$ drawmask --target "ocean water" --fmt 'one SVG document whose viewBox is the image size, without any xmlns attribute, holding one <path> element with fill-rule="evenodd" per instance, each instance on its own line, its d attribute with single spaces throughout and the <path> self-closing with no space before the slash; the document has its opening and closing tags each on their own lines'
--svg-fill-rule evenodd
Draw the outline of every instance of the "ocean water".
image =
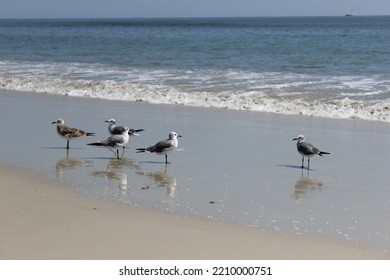
<svg viewBox="0 0 390 280">
<path fill-rule="evenodd" d="M 333 118 L 355 118 L 390 122 L 390 16 L 366 17 L 351 17 L 236 18 L 144 19 L 13 20 L 0 20 L 0 88 L 11 90 L 43 92 L 54 94 L 116 100 L 143 101 L 154 103 L 218 108 L 319 116 Z"/>
</svg>

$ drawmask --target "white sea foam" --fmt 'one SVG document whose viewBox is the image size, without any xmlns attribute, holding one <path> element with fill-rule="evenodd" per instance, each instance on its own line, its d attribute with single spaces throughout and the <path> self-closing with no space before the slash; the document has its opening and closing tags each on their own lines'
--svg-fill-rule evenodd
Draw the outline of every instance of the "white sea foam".
<svg viewBox="0 0 390 280">
<path fill-rule="evenodd" d="M 288 114 L 296 114 L 334 118 L 350 118 L 385 121 L 390 122 L 390 100 L 366 103 L 360 100 L 356 101 L 347 97 L 342 99 L 317 100 L 305 100 L 304 98 L 280 95 L 270 95 L 255 91 L 236 94 L 226 92 L 211 94 L 207 92 L 184 92 L 172 87 L 162 85 L 136 84 L 122 81 L 80 80 L 67 80 L 55 78 L 22 77 L 16 78 L 8 78 L 0 77 L 0 83 L 3 89 L 22 91 L 43 92 L 53 94 L 127 101 L 142 101 L 159 104 L 179 104 L 189 106 L 210 107 L 237 110 L 247 110 Z"/>
<path fill-rule="evenodd" d="M 209 107 L 237 110 L 247 110 L 288 114 L 296 114 L 334 118 L 350 118 L 385 121 L 390 123 L 390 101 L 388 97 L 390 90 L 390 84 L 388 80 L 376 77 L 368 78 L 348 77 L 315 77 L 302 74 L 286 73 L 248 73 L 233 70 L 223 71 L 212 70 L 204 71 L 180 70 L 171 69 L 167 70 L 158 69 L 154 70 L 109 68 L 101 65 L 48 63 L 22 65 L 4 62 L 3 68 L 0 72 L 0 88 L 21 91 L 43 92 L 53 94 L 128 101 L 142 101 L 161 104 L 179 104 L 188 106 Z"/>
</svg>

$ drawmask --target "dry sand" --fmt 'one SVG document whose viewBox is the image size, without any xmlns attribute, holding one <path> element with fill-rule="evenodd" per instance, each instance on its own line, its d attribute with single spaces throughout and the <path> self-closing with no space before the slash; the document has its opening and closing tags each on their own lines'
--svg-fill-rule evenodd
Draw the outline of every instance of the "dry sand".
<svg viewBox="0 0 390 280">
<path fill-rule="evenodd" d="M 70 188 L 55 181 L 43 178 L 33 173 L 17 168 L 0 164 L 0 212 L 2 217 L 0 223 L 0 259 L 359 259 L 387 259 L 388 254 L 368 248 L 359 247 L 347 242 L 334 242 L 330 240 L 259 231 L 232 225 L 225 225 L 193 218 L 185 218 L 150 210 L 141 209 L 108 201 L 99 200 L 81 195 Z"/>
</svg>

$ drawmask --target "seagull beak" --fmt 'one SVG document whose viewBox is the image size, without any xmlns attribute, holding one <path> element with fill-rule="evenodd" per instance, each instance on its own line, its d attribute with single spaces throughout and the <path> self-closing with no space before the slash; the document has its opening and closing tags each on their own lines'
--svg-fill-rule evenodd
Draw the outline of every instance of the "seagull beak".
<svg viewBox="0 0 390 280">
<path fill-rule="evenodd" d="M 54 124 L 58 123 L 59 122 L 55 121 L 53 122 L 51 123 Z"/>
<path fill-rule="evenodd" d="M 177 135 L 177 137 L 182 137 L 182 135 Z"/>
<path fill-rule="evenodd" d="M 294 138 L 294 139 L 291 140 L 294 141 L 298 140 L 298 138 Z"/>
<path fill-rule="evenodd" d="M 110 120 L 106 120 L 104 121 L 108 123 L 109 121 Z"/>
</svg>

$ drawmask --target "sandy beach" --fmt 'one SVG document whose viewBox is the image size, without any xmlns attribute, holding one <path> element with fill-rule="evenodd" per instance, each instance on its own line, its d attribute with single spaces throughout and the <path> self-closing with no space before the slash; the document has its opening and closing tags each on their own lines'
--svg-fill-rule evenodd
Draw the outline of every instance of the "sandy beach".
<svg viewBox="0 0 390 280">
<path fill-rule="evenodd" d="M 262 232 L 231 225 L 224 225 L 192 218 L 186 218 L 90 198 L 77 193 L 68 187 L 53 180 L 44 179 L 37 175 L 18 168 L 0 165 L 0 181 L 2 193 L 0 200 L 0 210 L 2 214 L 0 237 L 0 259 L 7 259 L 211 259 L 385 259 L 387 255 L 376 250 L 314 238 L 299 237 L 269 232 Z"/>
<path fill-rule="evenodd" d="M 0 237 L 0 259 L 388 259 L 389 237 L 389 226 L 386 215 L 390 202 L 387 169 L 390 159 L 390 129 L 387 123 L 354 120 L 340 120 L 196 108 L 171 105 L 157 105 L 38 94 L 0 91 L 0 125 L 6 133 L 1 136 L 0 209 L 2 215 Z M 133 128 L 145 128 L 141 136 L 132 138 L 122 160 L 116 160 L 109 150 L 87 147 L 86 143 L 106 138 L 108 134 L 105 119 L 115 118 Z M 167 137 L 172 130 L 182 134 L 178 151 L 169 156 L 170 164 L 166 167 L 163 156 L 135 153 L 135 148 L 146 146 Z M 310 142 L 331 153 L 328 157 L 313 158 L 310 170 L 300 170 L 300 157 L 291 139 L 303 133 Z M 83 138 L 71 141 L 68 153 L 64 148 L 66 141 L 58 137 L 51 122 L 63 117 L 68 124 L 97 133 L 93 139 Z M 380 156 L 370 152 L 372 146 L 383 152 Z"/>
</svg>

